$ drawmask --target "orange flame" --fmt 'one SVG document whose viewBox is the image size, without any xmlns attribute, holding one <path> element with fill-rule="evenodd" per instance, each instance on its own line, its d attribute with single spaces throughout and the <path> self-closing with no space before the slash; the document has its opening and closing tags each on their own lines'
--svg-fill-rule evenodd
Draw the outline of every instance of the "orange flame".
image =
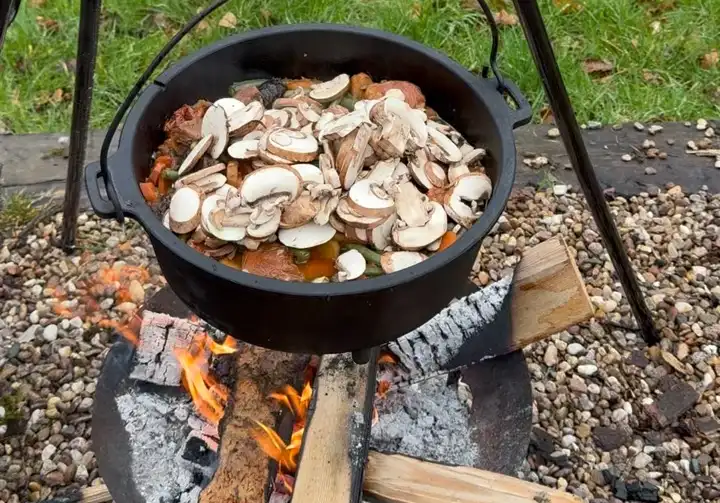
<svg viewBox="0 0 720 503">
<path fill-rule="evenodd" d="M 296 422 L 304 424 L 304 423 L 309 405 L 312 398 L 312 385 L 307 381 L 300 395 L 295 388 L 289 385 L 284 386 L 283 393 L 272 393 L 269 397 L 278 401 L 283 404 L 292 412 L 296 419 Z"/>
<path fill-rule="evenodd" d="M 378 398 L 385 398 L 387 394 L 391 387 L 391 382 L 385 380 L 381 380 L 377 383 L 377 387 L 376 394 Z"/>
<path fill-rule="evenodd" d="M 379 356 L 377 362 L 379 364 L 396 364 L 397 362 L 397 358 L 393 355 L 390 353 L 383 351 Z"/>
<path fill-rule="evenodd" d="M 291 441 L 289 445 L 285 443 L 279 435 L 271 428 L 258 421 L 254 421 L 261 429 L 253 431 L 253 436 L 260 447 L 268 456 L 278 462 L 280 469 L 285 471 L 294 473 L 297 468 L 296 456 L 299 454 L 304 430 L 300 430 L 292 435 Z"/>
<path fill-rule="evenodd" d="M 238 344 L 236 339 L 229 335 L 227 335 L 225 341 L 222 343 L 218 343 L 214 341 L 211 337 L 206 337 L 206 344 L 210 351 L 214 355 L 219 355 L 230 354 L 235 353 L 238 349 Z"/>
<path fill-rule="evenodd" d="M 378 424 L 379 420 L 379 418 L 378 411 L 376 407 L 373 407 L 373 413 L 371 425 L 373 427 Z"/>
</svg>

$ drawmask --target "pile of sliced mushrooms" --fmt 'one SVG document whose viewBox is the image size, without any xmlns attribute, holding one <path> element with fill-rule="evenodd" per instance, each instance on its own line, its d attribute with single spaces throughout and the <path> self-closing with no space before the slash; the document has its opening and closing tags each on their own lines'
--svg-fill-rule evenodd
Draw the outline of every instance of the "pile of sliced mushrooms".
<svg viewBox="0 0 720 503">
<path fill-rule="evenodd" d="M 427 107 L 420 88 L 406 81 L 373 82 L 367 74 L 341 75 L 324 82 L 305 79 L 239 83 L 231 96 L 206 105 L 196 128 L 185 126 L 186 149 L 175 146 L 173 161 L 161 177 L 172 180 L 166 193 L 170 203 L 163 219 L 164 225 L 202 253 L 244 270 L 242 254 L 264 249 L 287 254 L 300 266 L 313 250 L 334 241 L 338 243 L 333 275 L 277 277 L 284 279 L 319 282 L 351 280 L 390 273 L 416 265 L 454 239 L 478 219 L 493 187 L 481 164 L 485 151 L 469 144 L 461 134 Z"/>
</svg>

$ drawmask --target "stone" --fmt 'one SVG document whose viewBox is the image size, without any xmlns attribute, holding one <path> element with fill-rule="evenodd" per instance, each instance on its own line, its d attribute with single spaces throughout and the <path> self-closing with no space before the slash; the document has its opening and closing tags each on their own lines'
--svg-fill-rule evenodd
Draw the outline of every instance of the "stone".
<svg viewBox="0 0 720 503">
<path fill-rule="evenodd" d="M 77 466 L 77 469 L 74 478 L 76 482 L 83 484 L 87 483 L 89 478 L 89 474 L 86 466 L 81 464 Z"/>
<path fill-rule="evenodd" d="M 599 426 L 593 429 L 593 438 L 597 446 L 603 450 L 609 452 L 628 444 L 630 440 L 629 433 L 622 427 L 611 427 Z"/>
<path fill-rule="evenodd" d="M 52 342 L 57 339 L 58 329 L 57 325 L 52 324 L 47 326 L 43 329 L 42 336 L 44 340 L 48 342 Z"/>
<path fill-rule="evenodd" d="M 588 377 L 592 376 L 598 371 L 598 367 L 596 365 L 590 364 L 584 364 L 582 365 L 578 365 L 577 369 L 576 370 L 583 376 Z"/>
<path fill-rule="evenodd" d="M 548 130 L 547 135 L 550 138 L 556 138 L 560 137 L 560 130 L 557 128 L 552 128 Z"/>
<path fill-rule="evenodd" d="M 645 167 L 644 171 L 645 175 L 653 175 L 657 174 L 657 169 L 653 167 L 649 166 L 647 167 Z"/>
<path fill-rule="evenodd" d="M 698 400 L 700 396 L 696 390 L 689 384 L 683 381 L 677 381 L 656 400 L 652 403 L 646 406 L 646 411 L 655 421 L 661 427 L 667 427 L 683 414 L 689 410 Z"/>
<path fill-rule="evenodd" d="M 652 461 L 652 457 L 650 455 L 643 452 L 640 452 L 633 460 L 633 467 L 637 469 L 643 469 L 647 467 Z"/>
<path fill-rule="evenodd" d="M 44 476 L 44 480 L 46 484 L 52 487 L 59 486 L 64 484 L 64 474 L 60 471 L 53 471 Z"/>
<path fill-rule="evenodd" d="M 689 303 L 680 301 L 682 302 L 676 302 L 674 307 L 677 309 L 678 313 L 683 314 L 689 313 L 693 309 L 691 305 Z"/>
<path fill-rule="evenodd" d="M 688 372 L 684 364 L 678 360 L 678 358 L 668 351 L 661 350 L 661 356 L 665 363 L 667 364 L 675 370 L 683 374 L 687 374 Z"/>
<path fill-rule="evenodd" d="M 628 416 L 628 414 L 624 409 L 620 408 L 613 410 L 612 415 L 613 422 L 618 423 L 622 423 L 626 421 Z"/>
<path fill-rule="evenodd" d="M 632 155 L 628 154 L 624 154 L 621 156 L 621 160 L 625 162 L 629 162 L 633 159 Z"/>
<path fill-rule="evenodd" d="M 587 393 L 587 386 L 585 382 L 581 377 L 577 375 L 573 375 L 570 380 L 568 386 L 570 389 L 579 393 Z"/>
<path fill-rule="evenodd" d="M 570 343 L 567 348 L 567 353 L 573 356 L 576 356 L 585 353 L 585 349 L 583 345 L 578 343 Z"/>
<path fill-rule="evenodd" d="M 54 445 L 50 444 L 48 444 L 43 449 L 41 454 L 41 458 L 43 461 L 47 461 L 51 459 L 55 453 L 57 449 Z"/>
<path fill-rule="evenodd" d="M 591 436 L 592 431 L 589 425 L 582 423 L 584 424 L 581 424 L 576 427 L 576 431 L 577 437 L 583 439 L 587 438 Z"/>
<path fill-rule="evenodd" d="M 628 361 L 630 364 L 643 369 L 647 367 L 650 363 L 649 359 L 646 356 L 643 351 L 639 350 L 633 350 Z"/>
<path fill-rule="evenodd" d="M 134 279 L 130 283 L 128 288 L 130 295 L 131 299 L 134 303 L 139 305 L 143 303 L 145 299 L 145 292 L 141 283 Z"/>
<path fill-rule="evenodd" d="M 552 342 L 549 343 L 544 356 L 544 361 L 547 366 L 552 367 L 558 364 L 558 351 L 556 346 Z"/>
</svg>

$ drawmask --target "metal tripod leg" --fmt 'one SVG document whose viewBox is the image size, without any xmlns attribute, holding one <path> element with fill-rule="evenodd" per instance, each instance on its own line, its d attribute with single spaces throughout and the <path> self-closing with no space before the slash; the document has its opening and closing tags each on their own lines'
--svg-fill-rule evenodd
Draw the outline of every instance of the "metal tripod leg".
<svg viewBox="0 0 720 503">
<path fill-rule="evenodd" d="M 73 108 L 70 141 L 70 145 L 63 212 L 63 220 L 61 246 L 67 252 L 74 250 L 80 198 L 82 186 L 82 177 L 84 165 L 93 89 L 93 78 L 98 40 L 101 6 L 101 0 L 81 0 L 80 23 L 78 37 L 77 61 L 73 99 Z"/>
<path fill-rule="evenodd" d="M 546 28 L 536 0 L 514 0 L 515 6 L 536 64 L 541 76 L 546 93 L 564 143 L 584 194 L 619 278 L 644 339 L 649 344 L 655 344 L 660 341 L 658 334 L 618 232 L 613 220 L 587 151 L 582 139 L 582 135 L 556 60 Z"/>
</svg>

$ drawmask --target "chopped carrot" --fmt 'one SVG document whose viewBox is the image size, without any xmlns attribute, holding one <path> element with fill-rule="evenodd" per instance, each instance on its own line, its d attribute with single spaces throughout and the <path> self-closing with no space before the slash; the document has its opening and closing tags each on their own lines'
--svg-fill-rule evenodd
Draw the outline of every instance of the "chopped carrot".
<svg viewBox="0 0 720 503">
<path fill-rule="evenodd" d="M 163 155 L 156 158 L 152 170 L 150 174 L 149 179 L 152 183 L 157 185 L 163 171 L 172 167 L 173 162 L 172 157 L 167 155 Z"/>
<path fill-rule="evenodd" d="M 333 259 L 323 258 L 313 258 L 306 263 L 299 266 L 303 274 L 306 281 L 311 281 L 323 277 L 331 278 L 336 273 L 335 262 Z"/>
<path fill-rule="evenodd" d="M 340 251 L 340 243 L 334 240 L 332 240 L 309 250 L 311 251 L 310 259 L 330 259 L 334 261 L 339 255 Z"/>
<path fill-rule="evenodd" d="M 139 184 L 141 192 L 142 192 L 143 196 L 148 203 L 154 203 L 158 198 L 158 192 L 156 186 L 151 182 L 143 182 Z"/>
<path fill-rule="evenodd" d="M 457 235 L 452 231 L 447 231 L 442 237 L 438 251 L 442 251 L 446 249 L 452 245 L 457 239 Z"/>
<path fill-rule="evenodd" d="M 309 89 L 313 84 L 312 80 L 306 79 L 298 79 L 294 80 L 291 80 L 286 83 L 288 91 L 299 88 L 304 88 Z"/>
<path fill-rule="evenodd" d="M 158 180 L 157 186 L 158 190 L 159 195 L 164 195 L 168 193 L 172 185 L 172 181 L 166 177 L 161 175 Z"/>
</svg>

